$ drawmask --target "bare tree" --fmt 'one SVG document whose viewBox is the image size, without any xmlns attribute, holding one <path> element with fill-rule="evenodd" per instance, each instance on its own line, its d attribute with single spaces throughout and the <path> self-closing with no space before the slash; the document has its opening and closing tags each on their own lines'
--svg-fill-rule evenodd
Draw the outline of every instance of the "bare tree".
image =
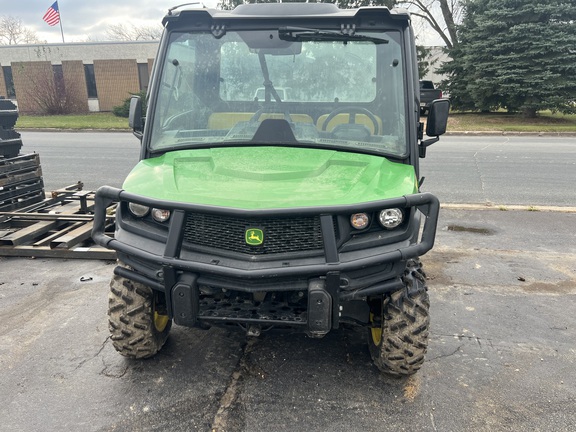
<svg viewBox="0 0 576 432">
<path fill-rule="evenodd" d="M 458 44 L 457 25 L 461 18 L 464 6 L 464 0 L 407 0 L 405 1 L 399 1 L 398 4 L 410 10 L 413 15 L 421 18 L 426 21 L 429 25 L 442 39 L 449 49 Z"/>
<path fill-rule="evenodd" d="M 54 115 L 87 112 L 87 103 L 82 100 L 81 84 L 73 80 L 65 80 L 63 66 L 57 65 L 52 65 L 50 61 L 33 61 L 31 62 L 12 62 L 12 69 L 13 77 L 17 87 L 21 86 L 18 95 L 18 103 L 20 111 L 27 113 Z"/>
<path fill-rule="evenodd" d="M 7 45 L 26 44 L 41 43 L 35 32 L 23 25 L 22 21 L 18 18 L 10 16 L 0 16 L 0 45 Z"/>
<path fill-rule="evenodd" d="M 108 26 L 105 33 L 107 39 L 115 41 L 131 41 L 156 40 L 160 39 L 162 32 L 162 28 L 160 25 L 156 26 L 139 26 L 132 24 L 128 24 L 126 25 L 121 23 Z"/>
</svg>

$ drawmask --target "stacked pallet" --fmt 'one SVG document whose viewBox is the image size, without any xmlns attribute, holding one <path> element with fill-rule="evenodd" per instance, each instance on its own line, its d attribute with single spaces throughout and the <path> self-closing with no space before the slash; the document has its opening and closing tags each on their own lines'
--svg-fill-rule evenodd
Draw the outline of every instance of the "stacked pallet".
<svg viewBox="0 0 576 432">
<path fill-rule="evenodd" d="M 7 158 L 0 158 L 0 211 L 12 211 L 42 201 L 45 197 L 39 155 L 37 154 L 30 154 Z"/>
<path fill-rule="evenodd" d="M 45 198 L 43 182 L 39 156 L 36 154 L 20 155 L 22 143 L 19 133 L 14 130 L 18 115 L 17 107 L 9 100 L 0 98 L 0 211 L 12 211 L 41 201 Z"/>
</svg>

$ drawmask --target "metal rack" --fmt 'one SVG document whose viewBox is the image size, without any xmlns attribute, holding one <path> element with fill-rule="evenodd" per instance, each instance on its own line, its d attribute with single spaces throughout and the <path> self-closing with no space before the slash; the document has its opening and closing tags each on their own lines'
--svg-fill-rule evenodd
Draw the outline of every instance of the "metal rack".
<svg viewBox="0 0 576 432">
<path fill-rule="evenodd" d="M 93 223 L 94 191 L 82 191 L 82 182 L 56 191 L 52 192 L 50 197 L 14 211 L 0 211 L 0 256 L 23 256 L 69 258 L 100 259 L 115 259 L 115 252 L 95 245 L 91 239 L 91 234 Z M 115 203 L 107 209 L 106 231 L 112 235 L 114 227 Z"/>
</svg>

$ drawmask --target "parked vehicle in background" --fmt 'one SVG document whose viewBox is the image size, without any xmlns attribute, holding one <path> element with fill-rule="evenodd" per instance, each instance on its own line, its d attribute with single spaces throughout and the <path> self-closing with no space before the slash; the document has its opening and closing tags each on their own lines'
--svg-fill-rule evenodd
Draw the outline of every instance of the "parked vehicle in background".
<svg viewBox="0 0 576 432">
<path fill-rule="evenodd" d="M 442 99 L 443 95 L 441 89 L 436 89 L 433 82 L 428 80 L 420 80 L 420 112 L 422 116 L 428 113 L 431 102 L 438 99 Z"/>
<path fill-rule="evenodd" d="M 282 88 L 280 87 L 275 89 L 281 101 L 286 101 L 290 99 L 290 96 L 291 88 Z M 265 87 L 261 87 L 259 88 L 258 88 L 255 94 L 254 99 L 256 101 L 265 101 L 266 94 L 266 90 Z M 270 97 L 274 97 L 271 94 Z"/>
</svg>

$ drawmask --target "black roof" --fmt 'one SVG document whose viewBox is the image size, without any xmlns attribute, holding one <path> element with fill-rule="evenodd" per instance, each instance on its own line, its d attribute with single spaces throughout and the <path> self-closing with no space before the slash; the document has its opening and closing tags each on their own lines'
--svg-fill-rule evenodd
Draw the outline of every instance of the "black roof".
<svg viewBox="0 0 576 432">
<path fill-rule="evenodd" d="M 335 4 L 327 3 L 265 3 L 243 4 L 232 10 L 225 10 L 198 8 L 192 9 L 172 10 L 164 17 L 163 24 L 173 21 L 198 18 L 210 18 L 214 20 L 269 19 L 300 18 L 332 18 L 353 19 L 359 17 L 374 18 L 381 17 L 389 19 L 409 21 L 410 17 L 408 11 L 396 9 L 391 10 L 386 7 L 361 7 L 357 9 L 339 9 Z"/>
</svg>

